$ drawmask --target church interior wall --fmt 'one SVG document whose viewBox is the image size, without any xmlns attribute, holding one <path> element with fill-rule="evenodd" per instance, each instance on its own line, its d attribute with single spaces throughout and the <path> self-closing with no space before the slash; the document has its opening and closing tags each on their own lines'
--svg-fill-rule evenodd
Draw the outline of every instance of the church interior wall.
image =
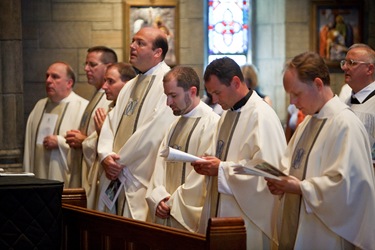
<svg viewBox="0 0 375 250">
<path fill-rule="evenodd" d="M 9 33 L 14 33 L 14 28 L 3 29 L 0 33 L 0 51 L 3 55 L 0 65 L 4 73 L 4 69 L 15 68 L 14 74 L 0 75 L 2 102 L 0 117 L 2 121 L 0 128 L 9 127 L 8 131 L 1 130 L 0 135 L 1 141 L 0 150 L 18 150 L 18 155 L 23 144 L 24 125 L 29 114 L 37 101 L 45 96 L 44 84 L 45 72 L 48 66 L 55 61 L 67 61 L 76 72 L 78 80 L 75 87 L 75 92 L 88 99 L 93 92 L 93 88 L 87 84 L 83 65 L 87 48 L 96 45 L 104 45 L 112 48 L 117 52 L 120 61 L 127 61 L 124 57 L 124 21 L 126 17 L 124 11 L 124 0 L 40 0 L 36 1 L 22 0 L 6 0 L 1 2 L 0 12 L 3 16 L 14 11 L 20 15 L 12 17 L 15 21 L 11 25 L 19 28 L 18 35 L 13 35 L 11 39 L 7 37 Z M 260 84 L 264 93 L 268 94 L 272 98 L 274 108 L 280 119 L 284 124 L 286 116 L 286 108 L 289 101 L 282 85 L 282 72 L 285 61 L 302 52 L 310 50 L 310 18 L 311 0 L 253 0 L 255 8 L 253 14 L 254 27 L 253 34 L 253 63 L 258 67 Z M 179 42 L 178 51 L 180 64 L 191 66 L 197 71 L 198 75 L 203 75 L 205 65 L 204 52 L 204 28 L 205 12 L 202 0 L 175 0 L 178 5 Z M 370 15 L 375 9 L 375 0 L 364 0 L 364 22 L 363 41 L 375 48 L 375 15 Z M 331 74 L 333 91 L 338 93 L 343 82 L 343 74 L 338 71 Z M 19 58 L 12 63 L 20 67 L 11 67 L 4 62 L 5 58 Z M 14 81 L 17 90 L 5 91 L 7 83 L 12 85 Z M 12 141 L 12 137 L 16 138 L 16 143 L 8 143 L 4 145 L 4 141 Z M 4 18 L 0 20 L 2 25 L 9 22 Z M 18 104 L 11 105 L 12 100 L 18 100 Z M 155 2 L 151 0 L 144 0 L 143 2 Z M 12 127 L 13 123 L 22 124 Z M 14 131 L 9 134 L 10 126 Z M 7 100 L 10 104 L 4 105 Z"/>
</svg>

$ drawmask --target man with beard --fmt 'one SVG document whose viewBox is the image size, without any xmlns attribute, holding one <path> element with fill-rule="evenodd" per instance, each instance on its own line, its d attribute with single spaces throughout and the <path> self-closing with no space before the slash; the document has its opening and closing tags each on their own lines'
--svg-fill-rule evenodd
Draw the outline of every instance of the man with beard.
<svg viewBox="0 0 375 250">
<path fill-rule="evenodd" d="M 206 191 L 206 178 L 202 175 L 197 174 L 189 162 L 167 162 L 165 157 L 158 156 L 156 163 L 152 181 L 146 197 L 153 222 L 164 225 L 186 230 L 193 232 L 197 232 L 202 208 L 204 203 Z M 164 139 L 160 147 L 160 151 L 164 150 L 169 147 L 174 148 L 193 155 L 203 155 L 212 142 L 214 133 L 219 117 L 207 104 L 200 100 L 199 93 L 200 83 L 199 78 L 195 71 L 189 67 L 176 66 L 169 72 L 165 76 L 163 80 L 164 86 L 164 92 L 167 97 L 167 105 L 172 109 L 175 116 L 180 116 L 171 127 L 168 134 Z"/>
</svg>

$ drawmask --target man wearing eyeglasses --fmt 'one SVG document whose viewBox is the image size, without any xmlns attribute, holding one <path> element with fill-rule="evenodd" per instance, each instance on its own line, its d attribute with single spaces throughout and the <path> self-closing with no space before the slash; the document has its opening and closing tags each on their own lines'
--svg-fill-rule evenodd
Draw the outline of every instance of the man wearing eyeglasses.
<svg viewBox="0 0 375 250">
<path fill-rule="evenodd" d="M 365 44 L 353 44 L 348 51 L 345 60 L 341 61 L 340 65 L 345 74 L 345 81 L 352 89 L 352 96 L 345 101 L 352 109 L 364 124 L 368 133 L 372 150 L 372 157 L 374 168 L 375 166 L 375 96 L 375 51 L 369 46 Z"/>
<path fill-rule="evenodd" d="M 65 138 L 71 149 L 69 158 L 71 162 L 71 174 L 70 187 L 82 187 L 82 171 L 84 172 L 83 176 L 85 176 L 85 172 L 87 171 L 85 163 L 82 160 L 82 143 L 87 137 L 93 133 L 96 133 L 94 121 L 95 111 L 99 108 L 104 108 L 106 111 L 111 101 L 106 99 L 105 91 L 101 88 L 105 82 L 104 78 L 107 66 L 112 63 L 117 63 L 117 54 L 111 49 L 104 46 L 95 46 L 88 49 L 84 68 L 87 78 L 89 84 L 95 87 L 96 91 L 94 95 L 91 99 L 82 117 L 79 128 L 68 131 Z"/>
</svg>

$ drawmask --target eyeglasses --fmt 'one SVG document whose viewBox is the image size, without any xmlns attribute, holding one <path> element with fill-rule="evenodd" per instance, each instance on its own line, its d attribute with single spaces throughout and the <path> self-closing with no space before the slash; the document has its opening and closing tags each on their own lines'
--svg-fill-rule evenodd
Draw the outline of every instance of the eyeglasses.
<svg viewBox="0 0 375 250">
<path fill-rule="evenodd" d="M 343 68 L 346 64 L 349 68 L 359 64 L 372 64 L 368 62 L 366 62 L 353 60 L 351 59 L 347 60 L 341 60 L 340 63 L 341 68 Z"/>
</svg>

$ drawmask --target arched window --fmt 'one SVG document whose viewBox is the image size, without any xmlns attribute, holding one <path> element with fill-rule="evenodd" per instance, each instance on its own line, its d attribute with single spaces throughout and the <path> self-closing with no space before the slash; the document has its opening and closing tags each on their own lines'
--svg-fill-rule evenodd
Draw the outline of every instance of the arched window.
<svg viewBox="0 0 375 250">
<path fill-rule="evenodd" d="M 208 0 L 207 5 L 207 23 L 208 27 L 207 32 L 207 45 L 208 63 L 217 58 L 227 56 L 235 60 L 240 65 L 241 65 L 251 62 L 251 27 L 250 22 L 251 0 Z"/>
</svg>

